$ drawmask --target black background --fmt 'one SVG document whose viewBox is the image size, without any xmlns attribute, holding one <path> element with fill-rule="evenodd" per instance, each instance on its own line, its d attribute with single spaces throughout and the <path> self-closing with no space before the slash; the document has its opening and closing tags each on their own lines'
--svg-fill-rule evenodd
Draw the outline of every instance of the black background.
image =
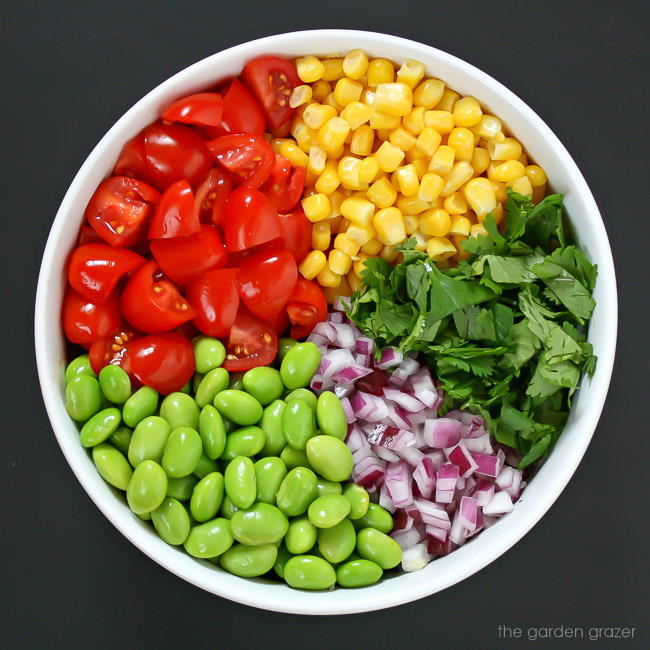
<svg viewBox="0 0 650 650">
<path fill-rule="evenodd" d="M 2 545 L 0 648 L 200 648 L 207 647 L 376 648 L 576 647 L 647 647 L 648 573 L 648 345 L 648 102 L 648 2 L 515 1 L 452 2 L 400 0 L 223 2 L 216 0 L 136 2 L 14 2 L 3 2 L 0 15 L 1 201 L 2 326 L 2 391 L 0 536 Z M 39 262 L 52 219 L 70 181 L 93 146 L 118 117 L 147 91 L 190 63 L 236 43 L 278 32 L 321 27 L 350 27 L 388 32 L 425 42 L 464 58 L 497 78 L 531 105 L 560 137 L 581 168 L 595 196 L 608 229 L 617 268 L 621 311 L 617 362 L 607 404 L 592 443 L 575 477 L 542 521 L 509 552 L 471 578 L 439 594 L 391 610 L 344 617 L 313 618 L 274 614 L 228 602 L 177 579 L 139 552 L 109 524 L 83 492 L 59 450 L 43 408 L 34 365 L 32 334 L 33 301 Z M 513 626 L 636 626 L 636 641 L 499 641 L 497 625 Z"/>
</svg>

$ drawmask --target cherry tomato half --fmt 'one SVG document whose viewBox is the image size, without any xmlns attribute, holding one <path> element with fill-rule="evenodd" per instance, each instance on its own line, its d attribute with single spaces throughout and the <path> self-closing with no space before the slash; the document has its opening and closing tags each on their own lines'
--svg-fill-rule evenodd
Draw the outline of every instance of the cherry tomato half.
<svg viewBox="0 0 650 650">
<path fill-rule="evenodd" d="M 209 126 L 218 127 L 221 123 L 223 108 L 223 99 L 219 93 L 210 92 L 188 95 L 174 102 L 162 113 L 162 119 L 171 122 L 178 122 L 203 126 Z"/>
<path fill-rule="evenodd" d="M 300 199 L 304 189 L 306 173 L 305 168 L 300 166 L 292 167 L 291 163 L 283 156 L 276 154 L 275 165 L 269 177 L 260 189 L 265 194 L 280 213 L 291 211 Z"/>
<path fill-rule="evenodd" d="M 82 246 L 82 245 L 99 243 L 104 244 L 105 240 L 97 234 L 93 228 L 85 223 L 81 226 L 77 242 L 77 246 Z"/>
<path fill-rule="evenodd" d="M 234 323 L 240 301 L 236 283 L 237 269 L 231 268 L 220 269 L 207 271 L 190 282 L 187 287 L 187 296 L 196 313 L 194 323 L 199 330 L 208 336 L 219 337 L 227 337 Z"/>
<path fill-rule="evenodd" d="M 270 145 L 262 136 L 247 134 L 230 134 L 208 141 L 207 145 L 212 154 L 220 164 L 234 175 L 244 187 L 259 188 L 269 176 L 275 162 L 275 155 Z"/>
<path fill-rule="evenodd" d="M 161 239 L 187 236 L 198 232 L 200 227 L 199 216 L 195 209 L 195 202 L 191 187 L 186 180 L 179 180 L 170 185 L 164 192 L 154 213 L 148 233 L 149 239 Z"/>
<path fill-rule="evenodd" d="M 122 317 L 120 312 L 119 301 L 115 294 L 111 295 L 108 299 L 101 303 L 96 303 L 88 300 L 69 287 L 64 297 L 62 311 L 63 325 L 65 334 L 68 340 L 86 347 L 98 340 L 107 336 L 119 327 Z"/>
<path fill-rule="evenodd" d="M 219 233 L 212 225 L 200 225 L 200 232 L 184 237 L 177 237 L 173 239 L 150 240 L 150 245 L 152 253 L 164 273 L 174 282 L 180 285 L 184 285 L 194 277 L 212 268 L 221 268 L 226 265 L 227 257 L 226 251 Z"/>
<path fill-rule="evenodd" d="M 296 111 L 289 106 L 289 98 L 294 88 L 301 84 L 294 65 L 288 60 L 275 56 L 261 56 L 249 62 L 244 68 L 241 77 L 265 108 L 267 123 L 272 130 L 277 128 L 289 120 Z"/>
<path fill-rule="evenodd" d="M 228 340 L 226 358 L 223 367 L 230 372 L 241 372 L 246 371 L 254 367 L 268 365 L 275 359 L 278 347 L 277 336 L 272 326 L 251 314 L 244 307 L 240 306 Z"/>
<path fill-rule="evenodd" d="M 234 185 L 231 173 L 219 168 L 212 168 L 203 182 L 197 190 L 195 197 L 195 209 L 197 212 L 201 223 L 212 223 L 217 226 L 223 226 L 223 210 L 227 197 Z"/>
<path fill-rule="evenodd" d="M 101 302 L 107 299 L 123 275 L 137 268 L 145 263 L 145 258 L 127 249 L 114 248 L 105 244 L 86 244 L 75 249 L 71 256 L 68 271 L 68 281 L 75 290 L 84 297 L 95 302 Z"/>
<path fill-rule="evenodd" d="M 98 187 L 88 203 L 85 212 L 86 218 L 91 226 L 100 237 L 111 246 L 120 247 L 129 247 L 138 243 L 144 234 L 147 220 L 160 200 L 160 194 L 147 184 L 135 179 L 122 176 L 116 176 L 104 180 Z"/>
<path fill-rule="evenodd" d="M 319 285 L 302 277 L 298 277 L 294 290 L 287 303 L 287 311 L 292 324 L 291 337 L 298 339 L 307 337 L 318 322 L 325 320 L 327 313 L 327 303 L 325 295 Z"/>
<path fill-rule="evenodd" d="M 107 365 L 118 365 L 130 375 L 132 375 L 132 371 L 127 346 L 136 338 L 136 334 L 132 330 L 121 328 L 107 336 L 92 343 L 89 352 L 90 365 L 97 375 L 103 367 Z"/>
<path fill-rule="evenodd" d="M 233 79 L 221 92 L 223 99 L 223 111 L 220 125 L 216 128 L 208 127 L 204 129 L 211 138 L 231 133 L 263 134 L 265 130 L 265 118 L 263 108 L 249 90 L 237 79 Z"/>
<path fill-rule="evenodd" d="M 128 351 L 133 374 L 144 384 L 165 395 L 181 389 L 191 378 L 195 369 L 194 353 L 191 343 L 175 331 L 141 337 L 128 345 Z"/>
<path fill-rule="evenodd" d="M 297 264 L 300 264 L 311 249 L 311 222 L 307 219 L 300 205 L 294 211 L 288 214 L 279 214 L 279 220 L 282 231 L 282 239 L 284 246 L 293 256 Z"/>
<path fill-rule="evenodd" d="M 127 282 L 122 293 L 121 303 L 124 316 L 131 326 L 140 331 L 148 333 L 156 333 L 170 330 L 195 317 L 195 311 L 180 293 L 173 283 L 167 279 L 155 261 L 150 261 L 140 268 Z"/>
</svg>

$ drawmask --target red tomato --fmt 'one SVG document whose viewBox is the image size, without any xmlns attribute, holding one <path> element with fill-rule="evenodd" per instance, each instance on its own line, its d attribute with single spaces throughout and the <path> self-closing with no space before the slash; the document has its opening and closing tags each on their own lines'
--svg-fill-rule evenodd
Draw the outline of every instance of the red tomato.
<svg viewBox="0 0 650 650">
<path fill-rule="evenodd" d="M 237 290 L 236 278 L 238 271 L 233 268 L 220 269 L 207 271 L 190 282 L 187 288 L 187 296 L 196 313 L 194 323 L 199 330 L 208 336 L 219 337 L 227 337 L 234 322 L 240 300 Z"/>
<path fill-rule="evenodd" d="M 86 244 L 75 249 L 71 255 L 68 271 L 68 281 L 75 290 L 84 297 L 95 302 L 102 302 L 109 296 L 122 276 L 144 264 L 146 260 L 138 254 L 126 249 L 113 248 L 105 244 Z"/>
<path fill-rule="evenodd" d="M 118 329 L 118 330 L 92 344 L 89 351 L 90 364 L 94 372 L 98 374 L 103 367 L 110 364 L 118 365 L 131 375 L 132 371 L 127 348 L 128 344 L 134 340 L 136 335 L 133 331 L 126 329 Z"/>
<path fill-rule="evenodd" d="M 235 175 L 242 185 L 253 188 L 259 188 L 268 177 L 273 167 L 275 160 L 275 155 L 270 145 L 262 136 L 247 134 L 230 134 L 209 141 L 207 145 L 216 160 L 224 167 Z"/>
<path fill-rule="evenodd" d="M 292 167 L 291 163 L 283 156 L 276 154 L 275 164 L 271 174 L 260 189 L 270 200 L 280 213 L 288 212 L 295 207 L 303 192 L 306 177 L 305 168 L 300 166 Z"/>
<path fill-rule="evenodd" d="M 283 233 L 282 238 L 285 247 L 293 256 L 297 264 L 300 264 L 311 249 L 311 223 L 306 217 L 300 205 L 294 211 L 288 214 L 279 214 L 280 225 Z"/>
<path fill-rule="evenodd" d="M 195 369 L 194 353 L 191 343 L 185 338 L 174 331 L 142 337 L 129 344 L 128 349 L 133 374 L 144 384 L 165 395 L 181 389 L 191 378 Z"/>
<path fill-rule="evenodd" d="M 164 273 L 174 282 L 184 286 L 190 279 L 212 268 L 221 268 L 226 265 L 227 257 L 226 251 L 219 233 L 212 225 L 200 225 L 200 232 L 184 237 L 178 237 L 171 239 L 159 239 L 149 241 L 152 253 Z"/>
<path fill-rule="evenodd" d="M 278 337 L 282 336 L 289 324 L 289 320 L 287 312 L 284 309 L 275 316 L 271 318 L 267 321 L 272 328 L 275 332 Z"/>
<path fill-rule="evenodd" d="M 150 182 L 148 174 L 145 149 L 145 128 L 124 145 L 114 169 L 113 174 L 123 175 L 129 177 L 136 177 Z"/>
<path fill-rule="evenodd" d="M 85 212 L 86 219 L 99 236 L 111 246 L 122 247 L 130 247 L 139 242 L 143 235 L 147 221 L 160 199 L 160 194 L 150 186 L 138 180 L 122 176 L 116 176 L 104 180 L 98 187 L 88 203 Z"/>
<path fill-rule="evenodd" d="M 307 280 L 299 276 L 294 290 L 287 303 L 287 311 L 292 324 L 291 337 L 298 339 L 308 336 L 317 323 L 325 320 L 328 311 L 326 298 L 320 286 L 315 282 Z"/>
<path fill-rule="evenodd" d="M 162 114 L 162 119 L 171 122 L 179 122 L 204 126 L 209 126 L 218 127 L 221 123 L 223 108 L 223 101 L 220 93 L 209 92 L 190 95 L 173 102 Z"/>
<path fill-rule="evenodd" d="M 238 277 L 238 287 L 239 293 L 249 310 L 257 316 L 266 320 L 273 318 L 283 310 L 296 285 L 297 275 L 296 263 L 292 255 L 288 251 L 276 249 L 276 250 L 257 253 L 246 258 L 240 265 Z"/>
<path fill-rule="evenodd" d="M 302 83 L 298 76 L 294 65 L 287 60 L 276 56 L 261 56 L 249 62 L 244 68 L 241 77 L 265 108 L 267 123 L 271 129 L 276 129 L 290 119 L 296 111 L 289 106 L 289 98 L 294 88 Z"/>
<path fill-rule="evenodd" d="M 150 261 L 140 268 L 129 280 L 123 289 L 121 302 L 123 314 L 127 321 L 137 330 L 148 333 L 156 333 L 170 330 L 195 317 L 195 311 L 191 306 L 162 272 L 155 261 Z"/>
<path fill-rule="evenodd" d="M 114 294 L 102 303 L 96 303 L 88 300 L 72 289 L 68 289 L 63 299 L 62 316 L 65 335 L 70 342 L 86 346 L 108 335 L 119 327 L 122 319 L 117 296 Z"/>
<path fill-rule="evenodd" d="M 195 209 L 195 202 L 191 187 L 186 180 L 180 180 L 169 186 L 162 195 L 160 202 L 154 213 L 148 233 L 149 239 L 158 239 L 180 237 L 190 235 L 199 231 L 200 227 L 199 216 Z"/>
<path fill-rule="evenodd" d="M 275 359 L 278 347 L 277 336 L 274 330 L 269 324 L 254 316 L 244 308 L 240 307 L 230 333 L 227 346 L 227 354 L 223 367 L 230 372 L 242 372 L 258 366 L 269 365 Z"/>
<path fill-rule="evenodd" d="M 221 124 L 216 128 L 206 127 L 205 131 L 212 137 L 233 133 L 263 134 L 265 130 L 265 118 L 263 109 L 251 92 L 237 79 L 234 79 L 222 90 L 223 104 L 223 110 Z"/>
<path fill-rule="evenodd" d="M 197 190 L 195 198 L 195 209 L 199 216 L 199 220 L 203 223 L 212 223 L 217 226 L 223 226 L 223 211 L 226 199 L 234 185 L 232 175 L 228 172 L 219 168 L 213 168 L 208 174 L 206 178 Z"/>
<path fill-rule="evenodd" d="M 277 212 L 266 196 L 257 190 L 245 187 L 237 187 L 231 192 L 226 201 L 224 212 L 224 231 L 226 247 L 229 252 L 236 252 L 262 244 L 282 236 L 282 231 Z"/>
<path fill-rule="evenodd" d="M 92 228 L 85 223 L 81 226 L 77 243 L 77 246 L 81 246 L 87 244 L 104 243 L 104 239 L 97 234 L 93 228 Z"/>
</svg>

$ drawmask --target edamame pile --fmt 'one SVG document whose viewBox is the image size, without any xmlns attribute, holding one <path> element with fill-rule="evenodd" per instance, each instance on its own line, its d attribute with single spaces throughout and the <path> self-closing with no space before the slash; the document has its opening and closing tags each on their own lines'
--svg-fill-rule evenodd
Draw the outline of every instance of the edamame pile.
<svg viewBox="0 0 650 650">
<path fill-rule="evenodd" d="M 162 397 L 146 385 L 133 392 L 129 377 L 119 366 L 107 366 L 96 377 L 85 354 L 71 361 L 66 371 L 66 405 L 69 415 L 81 425 L 80 444 L 92 449 L 92 458 L 102 479 L 125 494 L 130 509 L 143 520 L 150 520 L 159 536 L 170 545 L 182 545 L 190 556 L 210 560 L 232 574 L 246 578 L 275 573 L 291 587 L 314 590 L 372 585 L 401 561 L 401 548 L 388 534 L 394 525 L 390 513 L 372 501 L 365 489 L 349 481 L 354 459 L 344 441 L 348 425 L 339 399 L 327 390 L 317 397 L 308 386 L 320 363 L 320 352 L 313 343 L 285 343 L 278 367 L 258 367 L 235 377 L 220 366 L 225 356 L 220 341 L 200 336 L 193 342 L 197 368 L 203 370 L 181 391 Z"/>
</svg>

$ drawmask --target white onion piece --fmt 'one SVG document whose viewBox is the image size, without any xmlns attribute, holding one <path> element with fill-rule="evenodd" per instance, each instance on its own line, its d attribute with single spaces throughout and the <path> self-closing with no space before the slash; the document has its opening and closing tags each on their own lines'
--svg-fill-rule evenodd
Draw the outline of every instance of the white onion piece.
<svg viewBox="0 0 650 650">
<path fill-rule="evenodd" d="M 509 494 L 504 491 L 498 491 L 492 498 L 488 504 L 483 507 L 483 513 L 486 515 L 501 515 L 510 512 L 513 508 L 512 500 Z"/>
<path fill-rule="evenodd" d="M 399 544 L 403 551 L 416 546 L 420 540 L 420 533 L 415 529 L 413 528 L 406 531 L 398 531 L 391 534 L 391 537 Z"/>
<path fill-rule="evenodd" d="M 426 566 L 430 559 L 426 544 L 419 543 L 414 546 L 403 551 L 401 566 L 403 571 L 407 572 L 411 572 L 420 570 Z"/>
</svg>

